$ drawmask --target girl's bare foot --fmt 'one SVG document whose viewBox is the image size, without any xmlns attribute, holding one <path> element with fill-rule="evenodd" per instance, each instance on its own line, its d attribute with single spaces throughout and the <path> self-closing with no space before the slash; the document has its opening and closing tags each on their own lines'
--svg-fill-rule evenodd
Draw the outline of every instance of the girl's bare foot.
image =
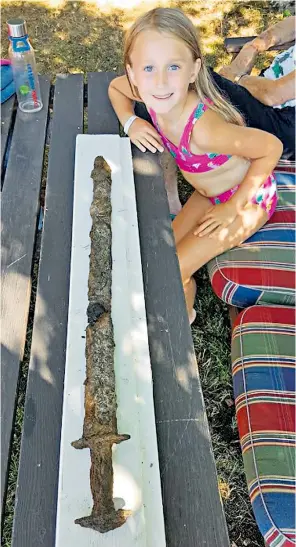
<svg viewBox="0 0 296 547">
<path fill-rule="evenodd" d="M 189 315 L 189 321 L 190 325 L 193 323 L 196 317 L 196 312 L 194 308 L 193 308 Z"/>
</svg>

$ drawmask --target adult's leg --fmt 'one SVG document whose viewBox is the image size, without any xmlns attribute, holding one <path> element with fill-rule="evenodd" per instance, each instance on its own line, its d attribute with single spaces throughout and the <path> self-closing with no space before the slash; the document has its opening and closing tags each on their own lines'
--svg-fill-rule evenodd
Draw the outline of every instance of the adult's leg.
<svg viewBox="0 0 296 547">
<path fill-rule="evenodd" d="M 227 227 L 222 229 L 215 235 L 206 235 L 202 237 L 194 236 L 191 230 L 177 244 L 177 250 L 186 302 L 189 319 L 191 318 L 195 295 L 195 284 L 192 275 L 201 267 L 215 257 L 228 250 L 238 246 L 255 233 L 267 222 L 268 218 L 267 214 L 261 206 L 249 204 L 242 213 L 235 218 L 234 222 Z"/>
<path fill-rule="evenodd" d="M 245 120 L 247 126 L 257 128 L 273 134 L 281 140 L 284 146 L 283 157 L 287 159 L 295 159 L 295 107 L 286 107 L 282 109 L 273 108 L 265 105 L 252 96 L 248 90 L 222 76 L 209 67 L 209 73 L 216 85 L 223 94 L 242 114 Z"/>
</svg>

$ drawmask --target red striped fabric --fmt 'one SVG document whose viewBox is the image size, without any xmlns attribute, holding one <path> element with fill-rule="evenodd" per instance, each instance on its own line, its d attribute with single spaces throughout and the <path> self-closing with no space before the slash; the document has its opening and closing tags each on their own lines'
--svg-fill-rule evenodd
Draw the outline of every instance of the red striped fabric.
<svg viewBox="0 0 296 547">
<path fill-rule="evenodd" d="M 232 365 L 234 393 L 239 433 L 249 493 L 256 521 L 268 547 L 295 547 L 296 532 L 295 527 L 296 475 L 295 465 L 296 447 L 295 419 L 295 308 L 284 306 L 252 306 L 242 311 L 237 318 L 232 332 Z"/>
<path fill-rule="evenodd" d="M 218 256 L 209 262 L 208 269 L 214 293 L 227 303 L 242 308 L 259 303 L 266 303 L 290 305 L 295 305 L 295 224 L 295 174 L 281 172 L 276 174 L 277 186 L 279 198 L 276 210 L 269 221 L 255 234 L 241 245 Z"/>
</svg>

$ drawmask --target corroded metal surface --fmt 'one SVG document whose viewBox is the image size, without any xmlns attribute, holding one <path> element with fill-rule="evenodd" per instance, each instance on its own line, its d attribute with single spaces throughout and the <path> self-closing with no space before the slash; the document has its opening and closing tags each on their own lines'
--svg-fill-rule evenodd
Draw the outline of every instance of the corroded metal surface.
<svg viewBox="0 0 296 547">
<path fill-rule="evenodd" d="M 95 161 L 94 169 L 91 174 L 94 183 L 93 200 L 90 210 L 92 219 L 90 265 L 88 284 L 89 305 L 87 310 L 88 316 L 88 325 L 86 331 L 86 369 L 85 392 L 85 414 L 82 438 L 72 443 L 73 447 L 78 449 L 89 448 L 91 457 L 90 483 L 93 500 L 93 508 L 90 516 L 82 517 L 74 521 L 81 526 L 91 528 L 103 533 L 121 526 L 129 515 L 129 511 L 115 510 L 113 500 L 113 481 L 112 448 L 113 443 L 119 443 L 130 438 L 127 434 L 119 435 L 117 429 L 114 354 L 113 327 L 111 317 L 111 290 L 112 270 L 111 247 L 111 171 L 104 158 L 98 157 Z"/>
</svg>

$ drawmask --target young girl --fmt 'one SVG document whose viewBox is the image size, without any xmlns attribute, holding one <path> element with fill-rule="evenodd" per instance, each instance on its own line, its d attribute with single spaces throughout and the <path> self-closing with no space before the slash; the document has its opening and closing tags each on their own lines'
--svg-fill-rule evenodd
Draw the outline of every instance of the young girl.
<svg viewBox="0 0 296 547">
<path fill-rule="evenodd" d="M 172 223 L 190 323 L 196 318 L 193 307 L 196 289 L 193 273 L 211 259 L 227 250 L 239 245 L 262 227 L 274 212 L 277 201 L 276 183 L 272 173 L 282 153 L 282 143 L 275 136 L 260 130 L 245 127 L 241 116 L 218 92 L 209 78 L 193 24 L 180 9 L 156 8 L 138 18 L 126 34 L 124 53 L 124 62 L 127 75 L 114 79 L 109 86 L 109 96 L 113 107 L 131 140 L 140 150 L 163 151 L 163 146 L 169 150 L 185 179 L 196 189 Z M 133 115 L 134 101 L 144 102 L 155 126 Z"/>
</svg>

